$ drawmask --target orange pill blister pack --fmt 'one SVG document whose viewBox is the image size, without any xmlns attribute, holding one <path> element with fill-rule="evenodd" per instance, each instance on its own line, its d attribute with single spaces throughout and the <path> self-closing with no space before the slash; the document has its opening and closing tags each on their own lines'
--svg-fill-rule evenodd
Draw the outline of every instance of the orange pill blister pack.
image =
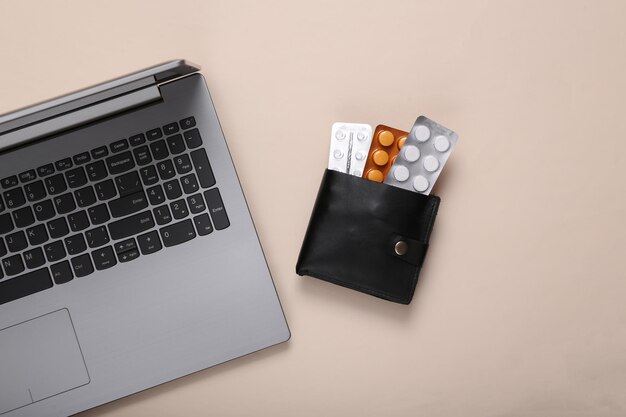
<svg viewBox="0 0 626 417">
<path fill-rule="evenodd" d="M 407 138 L 408 132 L 397 129 L 384 125 L 378 125 L 374 132 L 372 142 L 363 173 L 363 178 L 382 183 L 394 162 L 399 152 Z"/>
</svg>

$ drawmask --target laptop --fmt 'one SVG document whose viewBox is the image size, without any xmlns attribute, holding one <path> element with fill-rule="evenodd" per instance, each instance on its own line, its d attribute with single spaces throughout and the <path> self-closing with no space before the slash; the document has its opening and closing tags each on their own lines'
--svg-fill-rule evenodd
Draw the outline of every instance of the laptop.
<svg viewBox="0 0 626 417">
<path fill-rule="evenodd" d="M 178 59 L 0 117 L 0 416 L 59 416 L 70 415 L 290 339 L 290 333 L 204 78 L 196 65 Z"/>
</svg>

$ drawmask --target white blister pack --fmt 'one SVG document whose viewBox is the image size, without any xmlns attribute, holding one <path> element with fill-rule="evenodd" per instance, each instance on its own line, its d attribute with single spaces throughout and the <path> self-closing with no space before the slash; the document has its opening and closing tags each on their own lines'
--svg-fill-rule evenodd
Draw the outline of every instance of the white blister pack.
<svg viewBox="0 0 626 417">
<path fill-rule="evenodd" d="M 338 122 L 333 124 L 332 129 L 328 168 L 329 169 L 357 176 L 362 176 L 372 139 L 372 127 L 367 124 Z"/>
<path fill-rule="evenodd" d="M 389 172 L 384 182 L 390 185 L 428 195 L 431 191 L 458 139 L 458 135 L 451 130 L 423 116 L 419 116 L 415 122 L 404 145 Z"/>
</svg>

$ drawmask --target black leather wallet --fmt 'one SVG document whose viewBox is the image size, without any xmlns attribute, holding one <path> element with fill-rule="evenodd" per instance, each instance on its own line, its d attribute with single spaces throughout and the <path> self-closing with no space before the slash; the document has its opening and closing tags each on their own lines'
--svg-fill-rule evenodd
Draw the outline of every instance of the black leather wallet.
<svg viewBox="0 0 626 417">
<path fill-rule="evenodd" d="M 428 196 L 332 170 L 326 170 L 316 200 L 296 266 L 297 275 L 308 275 L 394 302 L 409 304 L 413 296 L 421 267 L 428 248 L 428 243 L 440 201 L 439 196 Z"/>
</svg>

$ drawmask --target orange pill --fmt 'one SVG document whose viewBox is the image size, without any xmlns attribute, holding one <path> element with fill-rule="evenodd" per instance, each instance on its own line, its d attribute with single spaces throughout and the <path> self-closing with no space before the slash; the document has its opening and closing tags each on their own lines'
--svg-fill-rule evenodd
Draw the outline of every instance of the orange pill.
<svg viewBox="0 0 626 417">
<path fill-rule="evenodd" d="M 399 138 L 397 143 L 398 149 L 401 149 L 405 142 L 407 138 L 408 137 L 404 136 Z"/>
<path fill-rule="evenodd" d="M 394 136 L 392 132 L 386 130 L 382 130 L 378 135 L 378 139 L 379 143 L 383 146 L 389 146 L 393 143 L 394 139 Z"/>
<path fill-rule="evenodd" d="M 389 159 L 389 156 L 387 152 L 383 150 L 377 150 L 373 155 L 373 160 L 377 165 L 381 166 L 386 165 Z"/>
<path fill-rule="evenodd" d="M 375 170 L 370 170 L 367 174 L 367 179 L 377 182 L 382 182 L 383 180 L 383 175 L 381 171 L 374 169 Z"/>
</svg>

